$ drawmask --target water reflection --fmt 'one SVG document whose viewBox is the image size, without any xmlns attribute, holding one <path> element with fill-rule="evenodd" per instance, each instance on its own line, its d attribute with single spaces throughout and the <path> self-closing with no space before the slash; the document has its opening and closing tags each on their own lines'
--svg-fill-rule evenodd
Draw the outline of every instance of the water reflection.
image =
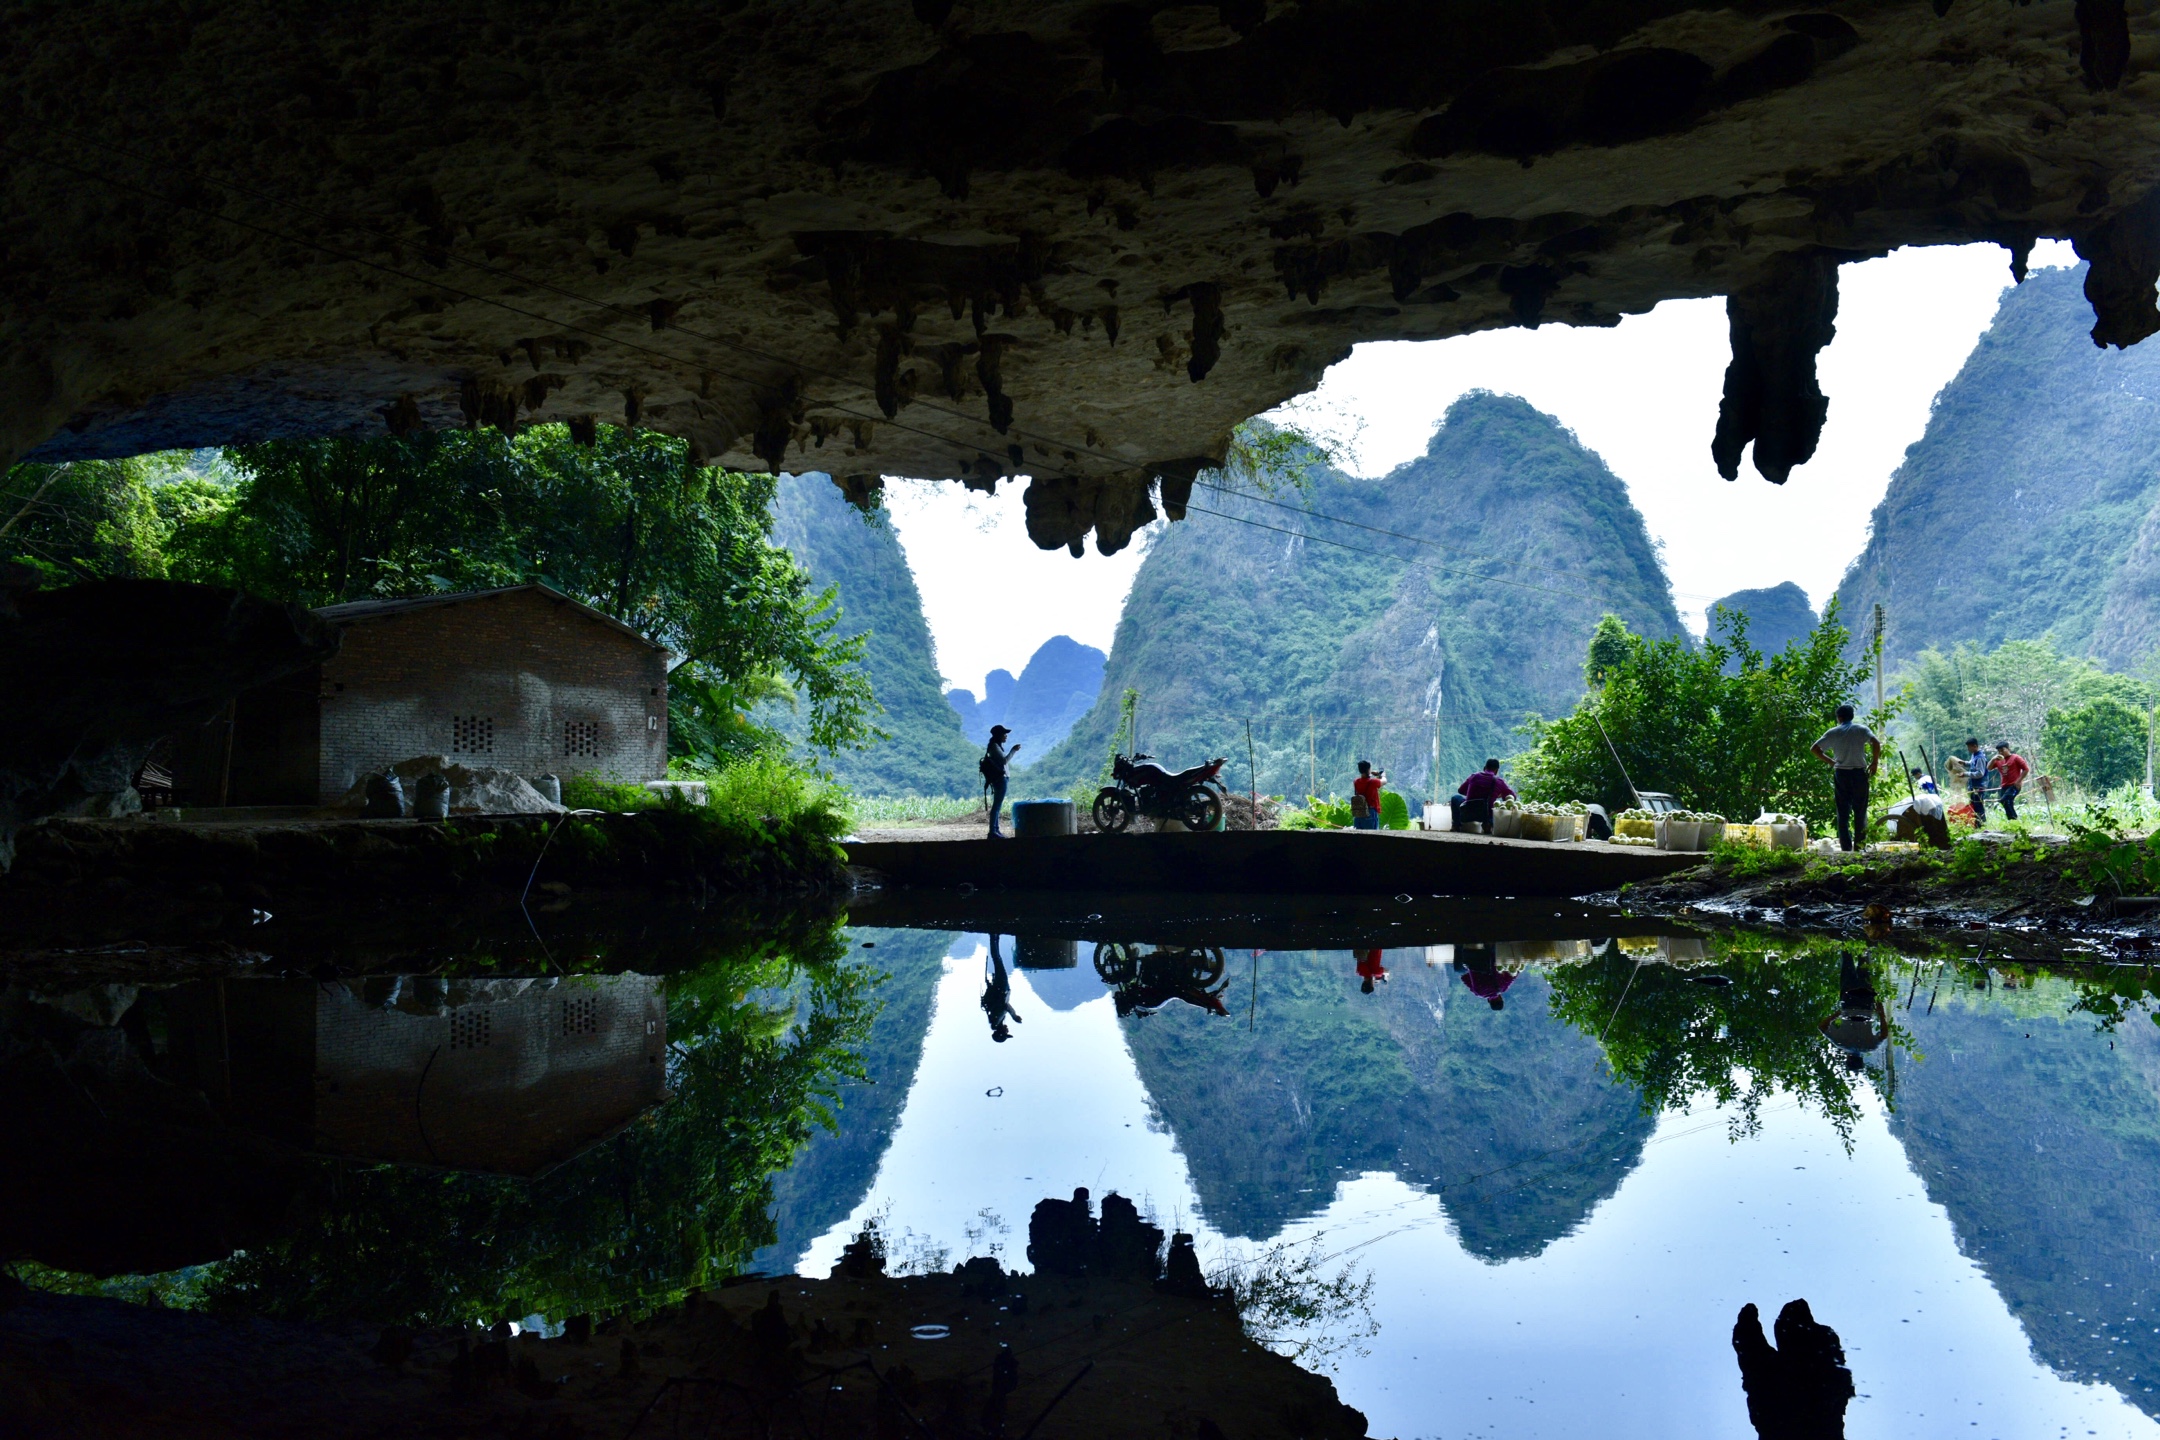
<svg viewBox="0 0 2160 1440">
<path fill-rule="evenodd" d="M 747 1267 L 820 1273 L 875 1219 L 897 1270 L 1024 1254 L 1015 1233 L 1046 1195 L 1129 1196 L 1135 1227 L 1185 1235 L 1209 1272 L 1259 1254 L 1312 1254 L 1317 1284 L 1367 1281 L 1378 1333 L 1334 1354 L 1345 1396 L 1383 1433 L 1745 1434 L 1752 1402 L 1841 1346 L 1861 1392 L 1846 1415 L 1852 1434 L 2150 1433 L 2160 1355 L 2160 1031 L 2138 966 L 2009 965 L 1779 934 L 1661 935 L 1614 912 L 1335 901 L 1215 917 L 1118 912 L 1114 901 L 1046 920 L 1005 898 L 989 913 L 937 912 L 935 926 L 854 931 L 803 965 L 775 952 L 736 953 L 656 976 L 418 973 L 0 993 L 0 1094 L 20 1122 L 0 1159 L 0 1238 L 9 1259 L 96 1273 L 194 1268 L 186 1301 L 275 1316 L 469 1320 L 634 1312 Z M 1814 1346 L 1798 1314 L 1770 1350 L 1761 1315 L 1803 1294 L 1839 1337 Z"/>
</svg>

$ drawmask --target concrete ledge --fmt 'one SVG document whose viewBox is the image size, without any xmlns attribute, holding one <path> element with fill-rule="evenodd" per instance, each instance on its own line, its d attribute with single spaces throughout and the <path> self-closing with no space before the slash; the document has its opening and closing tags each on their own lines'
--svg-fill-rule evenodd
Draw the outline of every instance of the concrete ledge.
<svg viewBox="0 0 2160 1440">
<path fill-rule="evenodd" d="M 1307 894 L 1392 894 L 1476 896 L 1572 896 L 1608 891 L 1627 883 L 1657 878 L 1703 863 L 1707 857 L 1593 843 L 1532 842 L 1423 832 L 1295 831 L 1231 831 L 1210 834 L 1088 835 L 1003 840 L 854 842 L 846 846 L 850 864 L 875 870 L 893 884 L 946 887 L 969 883 L 984 889 L 1147 891 Z"/>
</svg>

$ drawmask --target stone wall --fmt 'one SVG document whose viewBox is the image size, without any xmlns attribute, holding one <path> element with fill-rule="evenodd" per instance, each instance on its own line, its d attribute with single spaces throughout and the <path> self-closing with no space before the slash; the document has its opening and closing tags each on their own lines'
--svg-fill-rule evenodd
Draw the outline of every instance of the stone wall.
<svg viewBox="0 0 2160 1440">
<path fill-rule="evenodd" d="M 440 755 L 459 763 L 529 775 L 592 772 L 639 782 L 666 773 L 666 653 L 539 591 L 519 591 L 357 620 L 346 625 L 340 653 L 322 668 L 320 795 L 326 803 L 344 795 L 359 777 L 414 756 Z"/>
</svg>

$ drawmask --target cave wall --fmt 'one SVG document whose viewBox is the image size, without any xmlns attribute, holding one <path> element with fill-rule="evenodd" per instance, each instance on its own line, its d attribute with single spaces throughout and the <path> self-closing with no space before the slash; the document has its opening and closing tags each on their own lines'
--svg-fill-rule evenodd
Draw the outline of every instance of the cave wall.
<svg viewBox="0 0 2160 1440">
<path fill-rule="evenodd" d="M 467 424 L 628 422 L 686 436 L 700 462 L 834 474 L 858 498 L 884 473 L 957 479 L 982 489 L 1027 474 L 1029 528 L 1039 544 L 1114 547 L 1183 492 L 1238 421 L 1308 389 L 1353 343 L 1541 323 L 1606 324 L 1675 296 L 1729 295 L 1735 357 L 1713 446 L 1720 466 L 1780 480 L 1811 453 L 1824 416 L 1813 356 L 1834 331 L 1837 265 L 1909 244 L 2073 238 L 2091 261 L 2096 343 L 2132 344 L 2160 326 L 2160 7 L 2151 0 L 1860 0 L 1819 8 L 1642 0 L 1228 0 L 1221 5 L 952 3 L 948 0 L 483 0 L 452 10 L 400 0 L 325 9 L 236 0 L 11 4 L 0 30 L 0 458 L 96 456 L 304 434 L 368 434 Z"/>
</svg>

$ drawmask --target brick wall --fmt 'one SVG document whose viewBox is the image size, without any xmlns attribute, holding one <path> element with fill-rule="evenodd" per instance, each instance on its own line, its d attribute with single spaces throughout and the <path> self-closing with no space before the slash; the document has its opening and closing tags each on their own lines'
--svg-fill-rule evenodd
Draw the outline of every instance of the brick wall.
<svg viewBox="0 0 2160 1440">
<path fill-rule="evenodd" d="M 591 771 L 631 781 L 662 778 L 666 768 L 666 658 L 661 652 L 570 605 L 535 591 L 522 591 L 357 620 L 345 626 L 340 653 L 323 666 L 319 770 L 321 799 L 334 803 L 363 775 L 418 756 L 441 755 L 460 763 L 531 776 Z"/>
<path fill-rule="evenodd" d="M 438 1014 L 369 1006 L 342 985 L 317 988 L 314 1023 L 313 1144 L 328 1154 L 528 1176 L 563 1162 L 665 1098 L 665 1012 L 659 979 L 631 974 L 542 981 L 452 982 L 451 1002 Z"/>
</svg>

